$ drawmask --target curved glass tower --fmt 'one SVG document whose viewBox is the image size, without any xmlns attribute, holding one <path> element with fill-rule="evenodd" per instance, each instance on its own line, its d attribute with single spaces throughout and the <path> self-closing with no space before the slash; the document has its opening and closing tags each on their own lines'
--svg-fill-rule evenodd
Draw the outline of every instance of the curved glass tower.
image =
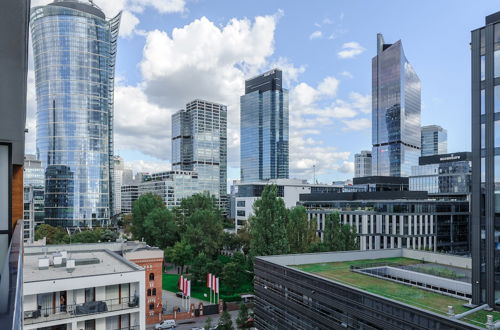
<svg viewBox="0 0 500 330">
<path fill-rule="evenodd" d="M 52 225 L 68 227 L 82 226 L 87 227 L 104 225 L 109 221 L 111 205 L 112 173 L 111 157 L 113 153 L 113 94 L 116 47 L 120 18 L 120 14 L 107 21 L 104 13 L 91 3 L 86 3 L 74 0 L 58 0 L 46 6 L 34 7 L 31 13 L 31 25 L 36 84 L 37 106 L 37 135 L 36 140 L 37 154 L 45 171 L 45 222 Z"/>
</svg>

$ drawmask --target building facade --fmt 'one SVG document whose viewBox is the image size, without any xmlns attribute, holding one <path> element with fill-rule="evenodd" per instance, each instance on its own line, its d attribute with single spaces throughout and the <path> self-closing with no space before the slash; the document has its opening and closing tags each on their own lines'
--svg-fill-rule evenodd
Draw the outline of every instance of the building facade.
<svg viewBox="0 0 500 330">
<path fill-rule="evenodd" d="M 41 160 L 46 176 L 45 215 L 46 223 L 58 226 L 71 227 L 78 226 L 87 227 L 104 225 L 108 223 L 113 207 L 112 193 L 113 187 L 113 165 L 111 160 L 113 153 L 113 104 L 114 72 L 120 14 L 110 20 L 106 20 L 105 14 L 91 2 L 87 3 L 68 0 L 63 0 L 32 8 L 31 15 L 32 40 L 35 69 L 37 104 L 37 157 Z"/>
<path fill-rule="evenodd" d="M 124 258 L 145 269 L 145 293 L 144 291 L 146 306 L 145 310 L 146 320 L 146 324 L 152 324 L 159 323 L 162 319 L 163 312 L 162 291 L 162 280 L 163 268 L 164 254 L 163 250 L 155 248 L 143 248 L 124 253 Z"/>
<path fill-rule="evenodd" d="M 226 213 L 228 205 L 227 192 L 227 107 L 221 104 L 200 100 L 195 100 L 185 105 L 187 109 L 176 112 L 172 117 L 172 169 L 180 171 L 193 171 L 197 173 L 200 190 L 208 192 L 216 198 L 221 209 Z"/>
<path fill-rule="evenodd" d="M 121 189 L 121 203 L 120 201 L 121 206 L 120 213 L 128 214 L 132 212 L 133 203 L 138 199 L 139 195 L 139 189 L 138 185 L 122 185 L 120 189 Z"/>
<path fill-rule="evenodd" d="M 335 212 L 339 213 L 341 223 L 354 226 L 359 238 L 359 245 L 361 250 L 404 248 L 419 249 L 458 254 L 466 254 L 470 252 L 468 235 L 470 230 L 469 201 L 436 200 L 428 198 L 427 193 L 418 191 L 381 191 L 377 192 L 314 194 L 307 194 L 301 195 L 299 204 L 303 205 L 307 210 L 309 220 L 316 221 L 318 234 L 322 240 L 326 217 Z"/>
<path fill-rule="evenodd" d="M 360 177 L 364 177 L 371 176 L 372 170 L 372 155 L 371 151 L 367 151 L 365 150 L 354 155 L 355 174 L 354 176 L 355 178 Z"/>
<path fill-rule="evenodd" d="M 484 26 L 471 32 L 472 124 L 472 218 L 475 219 L 472 229 L 473 285 L 473 303 L 480 305 L 485 303 L 496 310 L 500 309 L 500 237 L 498 233 L 500 229 L 500 65 L 500 11 L 486 17 Z"/>
<path fill-rule="evenodd" d="M 472 154 L 469 152 L 462 152 L 460 153 L 442 154 L 431 156 L 424 156 L 419 158 L 419 166 L 412 166 L 412 173 L 409 179 L 410 190 L 415 191 L 425 191 L 434 196 L 448 196 L 454 198 L 459 198 L 468 199 L 471 192 L 472 182 Z"/>
<path fill-rule="evenodd" d="M 253 182 L 272 179 L 285 179 L 289 177 L 289 108 L 288 91 L 282 87 L 282 70 L 274 69 L 263 74 L 245 81 L 245 94 L 240 99 L 240 156 L 241 182 Z"/>
<path fill-rule="evenodd" d="M 438 125 L 430 125 L 428 126 L 423 126 L 421 129 L 421 156 L 429 156 L 441 154 L 445 154 L 448 152 L 447 143 L 447 130 Z"/>
<path fill-rule="evenodd" d="M 42 166 L 41 161 L 37 160 L 35 155 L 31 155 L 25 155 L 24 166 L 24 185 L 23 202 L 24 206 L 23 219 L 23 236 L 24 242 L 32 242 L 34 239 L 34 231 L 37 225 L 44 223 L 44 208 L 45 174 Z"/>
<path fill-rule="evenodd" d="M 382 34 L 377 34 L 377 54 L 372 60 L 372 176 L 409 176 L 411 172 L 411 166 L 418 164 L 418 158 L 421 153 L 421 89 L 420 80 L 412 66 L 405 57 L 401 40 L 393 44 L 385 44 Z"/>
<path fill-rule="evenodd" d="M 163 200 L 167 208 L 172 208 L 180 206 L 182 199 L 186 198 L 198 193 L 203 193 L 198 182 L 198 176 L 195 172 L 185 171 L 169 171 L 163 172 L 155 173 L 138 185 L 138 195 L 140 196 L 149 193 L 157 195 Z"/>
<path fill-rule="evenodd" d="M 288 179 L 276 179 L 263 182 L 245 183 L 239 182 L 234 189 L 235 193 L 234 204 L 235 202 L 235 230 L 237 231 L 243 228 L 246 224 L 248 220 L 254 213 L 253 206 L 254 202 L 260 198 L 265 187 L 272 184 L 277 185 L 277 193 L 278 197 L 282 198 L 287 208 L 291 208 L 297 205 L 301 194 L 338 192 L 342 190 L 342 186 L 319 184 L 309 184 L 306 180 Z"/>
<path fill-rule="evenodd" d="M 43 251 L 45 247 L 34 247 L 28 249 L 24 256 L 23 301 L 24 330 L 39 329 L 65 329 L 69 330 L 86 329 L 124 329 L 145 330 L 145 272 L 143 268 L 106 249 L 98 249 L 74 251 L 62 250 L 49 254 Z M 68 248 L 68 245 L 59 247 Z"/>
</svg>

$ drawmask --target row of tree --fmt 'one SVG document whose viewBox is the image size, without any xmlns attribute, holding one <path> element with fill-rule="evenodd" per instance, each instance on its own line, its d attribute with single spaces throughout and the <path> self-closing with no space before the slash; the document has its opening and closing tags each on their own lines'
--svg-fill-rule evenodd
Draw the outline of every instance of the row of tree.
<svg viewBox="0 0 500 330">
<path fill-rule="evenodd" d="M 58 244 L 81 243 L 113 242 L 119 237 L 118 232 L 105 228 L 101 228 L 85 229 L 80 231 L 76 231 L 72 233 L 68 232 L 64 227 L 56 227 L 46 224 L 39 224 L 35 230 L 35 240 L 46 238 L 46 244 Z"/>
</svg>

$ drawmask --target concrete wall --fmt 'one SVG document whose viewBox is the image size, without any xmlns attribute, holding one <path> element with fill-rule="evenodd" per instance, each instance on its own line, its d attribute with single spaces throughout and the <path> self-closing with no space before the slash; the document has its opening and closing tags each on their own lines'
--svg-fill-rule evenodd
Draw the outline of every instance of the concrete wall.
<svg viewBox="0 0 500 330">
<path fill-rule="evenodd" d="M 402 249 L 402 256 L 408 258 L 427 261 L 425 262 L 430 262 L 453 266 L 462 268 L 471 269 L 472 265 L 472 259 L 467 257 L 457 256 L 455 255 L 424 251 L 408 249 Z"/>
</svg>

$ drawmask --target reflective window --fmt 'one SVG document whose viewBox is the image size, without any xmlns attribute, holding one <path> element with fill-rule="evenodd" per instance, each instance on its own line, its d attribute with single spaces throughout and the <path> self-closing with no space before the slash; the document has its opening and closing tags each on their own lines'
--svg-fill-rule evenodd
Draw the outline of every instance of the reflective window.
<svg viewBox="0 0 500 330">
<path fill-rule="evenodd" d="M 485 89 L 481 90 L 481 114 L 485 114 L 485 90 L 483 90 Z"/>
</svg>

